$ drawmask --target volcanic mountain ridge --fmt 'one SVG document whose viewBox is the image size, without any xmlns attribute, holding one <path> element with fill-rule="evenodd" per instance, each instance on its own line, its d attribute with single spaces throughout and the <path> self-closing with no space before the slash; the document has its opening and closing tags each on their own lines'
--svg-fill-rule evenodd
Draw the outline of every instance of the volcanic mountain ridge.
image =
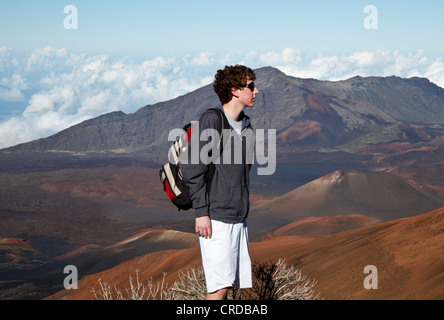
<svg viewBox="0 0 444 320">
<path fill-rule="evenodd" d="M 358 145 L 404 140 L 411 141 L 428 141 L 434 137 L 444 135 L 444 90 L 426 79 L 418 78 L 402 79 L 398 77 L 356 77 L 342 81 L 323 81 L 291 77 L 272 67 L 266 67 L 255 70 L 257 77 L 256 84 L 259 89 L 259 94 L 254 108 L 245 111 L 253 120 L 254 129 L 276 129 L 280 153 L 298 150 L 316 150 L 320 148 L 339 150 L 355 151 Z M 96 153 L 108 152 L 115 153 L 128 153 L 143 152 L 149 159 L 163 162 L 168 148 L 168 133 L 175 128 L 182 128 L 185 123 L 197 119 L 204 110 L 219 104 L 217 97 L 213 91 L 211 84 L 171 100 L 143 107 L 133 114 L 125 114 L 120 111 L 102 115 L 69 128 L 49 137 L 3 149 L 3 152 L 45 152 Z"/>
</svg>

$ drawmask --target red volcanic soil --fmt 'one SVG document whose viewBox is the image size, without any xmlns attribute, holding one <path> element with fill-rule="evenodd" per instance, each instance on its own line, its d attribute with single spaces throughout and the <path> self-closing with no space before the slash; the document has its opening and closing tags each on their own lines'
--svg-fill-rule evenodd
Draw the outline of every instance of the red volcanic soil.
<svg viewBox="0 0 444 320">
<path fill-rule="evenodd" d="M 315 134 L 321 134 L 322 130 L 322 125 L 318 122 L 314 121 L 310 121 L 298 121 L 293 125 L 281 133 L 277 137 L 277 143 L 280 144 L 280 143 L 285 144 L 296 141 L 301 140 Z"/>
<path fill-rule="evenodd" d="M 80 247 L 65 254 L 54 258 L 54 260 L 62 260 L 71 259 L 82 255 L 86 255 L 97 252 L 103 250 L 103 247 L 99 245 L 93 244 L 89 244 Z"/>
<path fill-rule="evenodd" d="M 264 242 L 253 244 L 251 249 L 254 259 L 276 259 L 280 257 L 286 257 L 286 261 L 294 264 L 310 277 L 318 281 L 317 288 L 325 299 L 444 299 L 444 246 L 444 208 L 422 215 L 379 224 L 367 227 L 327 236 L 300 236 L 271 238 Z M 366 290 L 362 284 L 366 276 L 363 269 L 368 265 L 373 265 L 377 267 L 379 277 L 377 290 Z"/>
<path fill-rule="evenodd" d="M 278 229 L 272 233 L 275 236 L 304 235 L 311 235 L 332 234 L 367 226 L 376 224 L 380 222 L 380 220 L 375 218 L 356 214 L 351 214 L 349 215 L 345 215 L 330 217 L 310 217 L 296 221 Z"/>
<path fill-rule="evenodd" d="M 17 238 L 8 238 L 1 241 L 0 240 L 0 245 L 10 245 L 28 248 L 32 248 L 31 242 L 29 240 Z"/>
<path fill-rule="evenodd" d="M 112 245 L 108 246 L 107 249 L 113 248 L 120 247 L 130 244 L 141 243 L 145 246 L 158 244 L 162 242 L 164 243 L 166 242 L 177 243 L 176 247 L 177 246 L 196 246 L 198 239 L 196 234 L 188 233 L 172 230 L 147 229 L 129 238 Z"/>
<path fill-rule="evenodd" d="M 330 235 L 304 236 L 269 236 L 263 242 L 251 243 L 250 248 L 252 261 L 276 261 L 281 258 L 300 269 L 309 279 L 317 281 L 316 290 L 325 300 L 345 299 L 444 299 L 444 208 L 435 211 L 421 215 L 388 222 Z M 123 292 L 129 287 L 129 276 L 134 277 L 136 270 L 140 270 L 139 277 L 143 283 L 152 278 L 155 282 L 161 279 L 164 272 L 168 273 L 167 280 L 170 285 L 175 281 L 179 270 L 185 270 L 187 266 L 196 267 L 201 263 L 199 248 L 180 250 L 166 250 L 142 256 L 125 262 L 109 270 L 86 277 L 80 281 L 78 290 L 62 291 L 46 299 L 94 299 L 91 288 L 99 289 L 98 280 L 117 287 Z M 368 290 L 364 287 L 364 279 L 369 275 L 364 272 L 365 266 L 376 266 L 378 274 L 378 289 Z"/>
<path fill-rule="evenodd" d="M 327 98 L 318 92 L 310 90 L 312 89 L 310 88 L 306 88 L 311 91 L 306 95 L 306 97 L 307 107 L 319 113 L 324 114 L 335 114 L 335 112 L 331 107 L 329 101 L 324 98 Z"/>
</svg>

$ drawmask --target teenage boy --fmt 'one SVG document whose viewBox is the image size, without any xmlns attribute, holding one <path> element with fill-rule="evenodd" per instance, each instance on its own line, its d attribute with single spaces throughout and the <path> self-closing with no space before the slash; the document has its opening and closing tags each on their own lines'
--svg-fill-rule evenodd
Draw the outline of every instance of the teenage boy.
<svg viewBox="0 0 444 320">
<path fill-rule="evenodd" d="M 245 131 L 252 132 L 250 119 L 242 110 L 253 107 L 258 91 L 253 81 L 257 78 L 252 69 L 241 65 L 234 65 L 217 71 L 213 85 L 214 90 L 218 96 L 221 103 L 220 109 L 224 114 L 230 126 L 228 142 L 221 153 L 231 152 L 229 157 L 220 156 L 218 161 L 214 161 L 214 175 L 208 187 L 206 178 L 209 168 L 208 162 L 200 160 L 198 164 L 181 164 L 183 175 L 189 189 L 196 215 L 195 230 L 199 235 L 199 239 L 207 289 L 206 299 L 211 300 L 226 299 L 229 288 L 252 288 L 251 261 L 249 256 L 248 233 L 246 220 L 249 212 L 249 184 L 251 163 L 247 163 L 248 152 L 248 137 L 244 136 Z M 221 126 L 220 121 L 214 110 L 208 110 L 201 115 L 199 122 L 199 138 L 206 129 L 218 130 Z M 199 156 L 206 152 L 200 152 L 209 141 L 199 141 Z M 232 160 L 232 154 L 241 156 L 241 163 Z"/>
</svg>

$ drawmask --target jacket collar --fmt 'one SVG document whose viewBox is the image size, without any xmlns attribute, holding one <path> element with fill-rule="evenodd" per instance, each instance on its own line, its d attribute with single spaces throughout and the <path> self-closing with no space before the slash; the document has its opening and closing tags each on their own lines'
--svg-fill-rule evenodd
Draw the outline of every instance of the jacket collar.
<svg viewBox="0 0 444 320">
<path fill-rule="evenodd" d="M 245 111 L 242 111 L 239 116 L 239 119 L 242 120 L 242 130 L 243 130 L 250 127 L 251 126 L 250 117 L 243 112 Z M 223 111 L 224 111 L 221 103 L 216 107 L 218 108 Z"/>
</svg>

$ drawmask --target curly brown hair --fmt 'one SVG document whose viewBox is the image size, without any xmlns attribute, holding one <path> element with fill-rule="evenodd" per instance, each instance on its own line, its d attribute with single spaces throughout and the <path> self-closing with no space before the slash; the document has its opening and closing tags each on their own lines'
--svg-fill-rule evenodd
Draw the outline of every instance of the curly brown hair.
<svg viewBox="0 0 444 320">
<path fill-rule="evenodd" d="M 250 68 L 242 65 L 236 65 L 232 66 L 227 66 L 223 69 L 219 69 L 215 75 L 215 81 L 213 82 L 213 86 L 214 90 L 218 96 L 221 103 L 225 104 L 231 101 L 232 97 L 231 89 L 234 88 L 238 89 L 245 86 L 248 80 L 254 81 L 256 78 L 254 71 Z"/>
</svg>

